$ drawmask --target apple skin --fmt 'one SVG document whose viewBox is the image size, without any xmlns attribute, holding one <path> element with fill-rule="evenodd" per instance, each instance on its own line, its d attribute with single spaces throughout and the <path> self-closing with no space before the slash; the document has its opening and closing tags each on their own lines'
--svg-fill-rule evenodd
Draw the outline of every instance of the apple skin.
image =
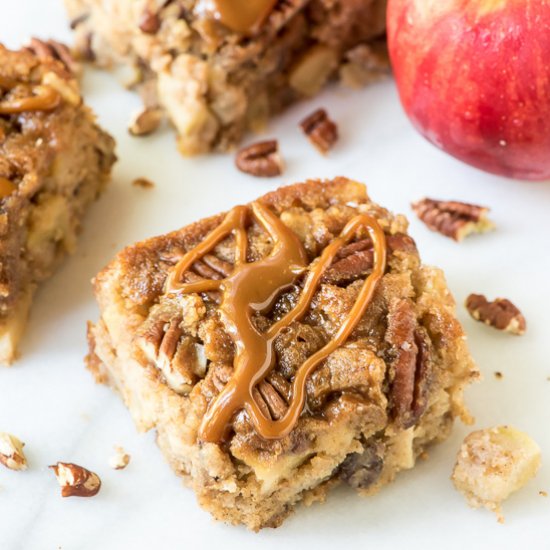
<svg viewBox="0 0 550 550">
<path fill-rule="evenodd" d="M 486 171 L 517 179 L 538 180 L 550 179 L 550 0 L 389 0 L 387 13 L 389 51 L 402 105 L 416 128 L 432 143 L 461 160 Z"/>
</svg>

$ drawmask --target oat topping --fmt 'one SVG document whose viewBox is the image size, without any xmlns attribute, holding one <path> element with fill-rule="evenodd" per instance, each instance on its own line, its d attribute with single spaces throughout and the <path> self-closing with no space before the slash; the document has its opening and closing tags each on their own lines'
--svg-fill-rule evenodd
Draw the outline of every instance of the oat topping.
<svg viewBox="0 0 550 550">
<path fill-rule="evenodd" d="M 499 298 L 489 302 L 485 296 L 476 294 L 471 294 L 467 299 L 465 304 L 468 311 L 473 318 L 487 325 L 502 331 L 517 335 L 523 335 L 526 330 L 526 322 L 525 318 L 521 312 L 509 299 Z"/>
<path fill-rule="evenodd" d="M 300 126 L 303 131 L 310 141 L 322 154 L 326 154 L 334 145 L 338 139 L 338 128 L 335 122 L 330 119 L 325 109 L 318 109 L 300 122 Z"/>
<path fill-rule="evenodd" d="M 9 469 L 14 470 L 27 470 L 27 461 L 23 449 L 24 444 L 19 439 L 12 435 L 4 432 L 0 432 L 0 463 Z"/>
<path fill-rule="evenodd" d="M 274 139 L 253 144 L 240 150 L 237 154 L 235 161 L 237 168 L 243 172 L 258 177 L 275 177 L 281 175 L 283 170 L 283 162 L 278 149 L 278 142 Z"/>
<path fill-rule="evenodd" d="M 494 225 L 487 217 L 489 210 L 488 208 L 472 204 L 456 201 L 444 201 L 425 198 L 411 205 L 413 210 L 422 221 L 432 230 L 450 238 L 456 241 L 461 241 L 470 234 L 477 233 L 483 233 L 494 229 Z"/>
<path fill-rule="evenodd" d="M 97 474 L 81 466 L 70 463 L 59 462 L 55 465 L 49 466 L 53 471 L 61 488 L 61 497 L 91 497 L 96 495 L 99 491 L 101 487 L 101 481 Z"/>
</svg>

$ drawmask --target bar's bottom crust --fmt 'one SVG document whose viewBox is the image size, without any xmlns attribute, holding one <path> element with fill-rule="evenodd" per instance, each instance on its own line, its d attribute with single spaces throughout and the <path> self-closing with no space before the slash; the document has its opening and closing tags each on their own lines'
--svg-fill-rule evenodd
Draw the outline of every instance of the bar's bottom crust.
<svg viewBox="0 0 550 550">
<path fill-rule="evenodd" d="M 363 495 L 371 495 L 393 480 L 399 471 L 413 468 L 417 459 L 430 444 L 444 440 L 450 433 L 453 421 L 457 416 L 468 422 L 469 416 L 462 403 L 462 388 L 476 375 L 462 338 L 447 341 L 443 362 L 449 372 L 432 387 L 428 408 L 415 426 L 400 430 L 386 417 L 384 397 L 366 404 L 358 421 L 357 408 L 347 415 L 345 403 L 341 403 L 329 423 L 310 419 L 307 429 L 311 439 L 303 446 L 297 440 L 295 455 L 284 455 L 271 462 L 264 455 L 253 468 L 213 444 L 198 445 L 195 437 L 202 415 L 201 411 L 194 411 L 189 401 L 173 392 L 132 357 L 130 344 L 133 326 L 140 322 L 124 311 L 123 300 L 116 295 L 115 287 L 110 286 L 102 291 L 107 293 L 111 305 L 103 311 L 102 321 L 95 325 L 90 323 L 88 333 L 90 348 L 86 363 L 98 382 L 108 384 L 120 392 L 139 430 L 156 429 L 158 445 L 172 468 L 196 493 L 199 503 L 217 519 L 233 524 L 243 524 L 253 530 L 279 526 L 299 502 L 309 505 L 317 501 L 324 501 L 329 489 L 339 483 L 350 458 L 364 461 L 362 467 L 353 466 L 352 471 L 359 472 L 358 480 L 346 480 Z M 421 268 L 425 278 L 423 300 L 437 302 L 437 308 L 447 309 L 448 293 L 443 275 L 438 269 Z M 382 372 L 373 372 L 372 377 L 383 376 Z M 117 341 L 117 350 L 113 349 L 112 340 Z M 369 482 L 370 473 L 375 481 Z"/>
</svg>

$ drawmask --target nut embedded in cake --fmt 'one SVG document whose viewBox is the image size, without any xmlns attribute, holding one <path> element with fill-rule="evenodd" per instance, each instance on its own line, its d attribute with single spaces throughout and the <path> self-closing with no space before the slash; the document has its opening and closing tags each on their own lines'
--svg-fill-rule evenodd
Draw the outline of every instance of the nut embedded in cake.
<svg viewBox="0 0 550 550">
<path fill-rule="evenodd" d="M 98 127 L 91 111 L 84 105 L 67 57 L 68 53 L 59 43 L 42 43 L 34 38 L 30 47 L 19 51 L 10 51 L 0 45 L 0 250 L 2 260 L 0 267 L 0 363 L 11 363 L 15 357 L 36 286 L 51 275 L 66 253 L 73 251 L 82 217 L 90 202 L 98 196 L 107 181 L 114 158 L 114 140 Z"/>
<path fill-rule="evenodd" d="M 322 500 L 331 486 L 343 481 L 363 494 L 373 494 L 401 470 L 412 468 L 417 458 L 429 444 L 446 439 L 457 416 L 470 420 L 462 402 L 462 390 L 477 374 L 465 344 L 465 336 L 454 314 L 454 303 L 440 270 L 422 265 L 414 242 L 407 234 L 407 221 L 372 202 L 361 184 L 340 177 L 332 181 L 312 181 L 280 189 L 250 204 L 126 248 L 94 280 L 101 313 L 99 323 L 89 326 L 90 353 L 86 361 L 98 381 L 113 385 L 121 394 L 140 430 L 157 429 L 159 446 L 173 469 L 195 490 L 200 504 L 218 519 L 254 529 L 279 526 L 299 502 Z"/>
</svg>

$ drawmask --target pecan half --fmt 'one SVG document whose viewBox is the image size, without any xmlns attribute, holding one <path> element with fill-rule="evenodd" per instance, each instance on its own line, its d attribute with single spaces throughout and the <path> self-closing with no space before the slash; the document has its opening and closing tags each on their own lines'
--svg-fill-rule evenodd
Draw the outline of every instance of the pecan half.
<svg viewBox="0 0 550 550">
<path fill-rule="evenodd" d="M 142 13 L 138 22 L 138 26 L 141 31 L 146 34 L 156 34 L 160 28 L 161 24 L 160 18 L 157 13 L 153 12 L 146 8 Z"/>
<path fill-rule="evenodd" d="M 488 208 L 472 204 L 456 201 L 443 201 L 426 198 L 410 205 L 421 221 L 422 221 L 433 231 L 438 232 L 459 242 L 469 235 L 475 233 L 483 233 L 492 230 L 495 226 L 487 217 L 489 210 Z"/>
<path fill-rule="evenodd" d="M 25 49 L 35 54 L 38 58 L 43 59 L 52 58 L 60 61 L 69 72 L 74 75 L 78 75 L 81 71 L 80 65 L 73 57 L 68 47 L 64 44 L 51 39 L 45 41 L 34 37 L 32 37 L 30 43 Z"/>
<path fill-rule="evenodd" d="M 195 338 L 185 335 L 181 327 L 183 317 L 179 315 L 174 315 L 169 311 L 161 311 L 152 315 L 152 316 L 138 336 L 136 343 L 148 362 L 153 365 L 159 370 L 168 386 L 174 391 L 180 394 L 187 394 L 192 389 L 198 378 L 203 376 L 206 370 L 207 362 L 202 345 L 198 344 Z"/>
<path fill-rule="evenodd" d="M 330 119 L 325 109 L 318 109 L 300 122 L 300 126 L 310 141 L 322 154 L 326 154 L 334 145 L 337 141 L 339 136 L 338 132 L 338 128 L 335 122 Z"/>
<path fill-rule="evenodd" d="M 431 346 L 427 333 L 417 325 L 416 314 L 412 302 L 407 299 L 401 299 L 391 307 L 388 317 L 388 327 L 385 339 L 391 346 L 390 352 L 393 356 L 390 365 L 390 390 L 389 394 L 391 414 L 396 423 L 405 429 L 414 425 L 426 409 L 428 392 L 431 382 L 433 368 L 431 358 Z"/>
<path fill-rule="evenodd" d="M 519 309 L 508 299 L 498 298 L 493 301 L 488 301 L 485 296 L 476 294 L 471 294 L 467 299 L 465 304 L 468 311 L 473 318 L 497 329 L 503 331 L 518 335 L 524 334 L 526 330 L 526 322 L 525 318 Z"/>
<path fill-rule="evenodd" d="M 163 112 L 161 108 L 144 107 L 133 115 L 128 127 L 128 132 L 134 136 L 144 136 L 149 135 L 158 129 L 163 117 Z"/>
<path fill-rule="evenodd" d="M 24 444 L 19 439 L 12 435 L 7 433 L 0 433 L 0 463 L 4 465 L 7 468 L 13 470 L 27 470 L 27 461 L 23 451 Z"/>
<path fill-rule="evenodd" d="M 365 239 L 350 244 L 342 248 L 336 257 L 336 261 L 328 268 L 322 277 L 321 282 L 331 284 L 346 284 L 360 277 L 364 277 L 372 270 L 374 258 L 373 245 L 371 239 Z M 399 251 L 413 254 L 417 254 L 416 244 L 412 238 L 405 234 L 398 233 L 398 234 L 386 236 L 386 242 L 389 254 Z"/>
<path fill-rule="evenodd" d="M 61 487 L 61 493 L 62 497 L 69 497 L 73 496 L 82 497 L 91 497 L 96 495 L 99 491 L 101 487 L 101 481 L 98 475 L 83 467 L 75 464 L 69 463 L 59 462 L 55 465 L 49 466 L 54 472 L 58 482 Z"/>
<path fill-rule="evenodd" d="M 283 167 L 283 163 L 278 148 L 278 143 L 275 139 L 256 143 L 242 149 L 236 155 L 235 163 L 238 169 L 243 172 L 258 177 L 275 177 L 281 175 Z"/>
</svg>

